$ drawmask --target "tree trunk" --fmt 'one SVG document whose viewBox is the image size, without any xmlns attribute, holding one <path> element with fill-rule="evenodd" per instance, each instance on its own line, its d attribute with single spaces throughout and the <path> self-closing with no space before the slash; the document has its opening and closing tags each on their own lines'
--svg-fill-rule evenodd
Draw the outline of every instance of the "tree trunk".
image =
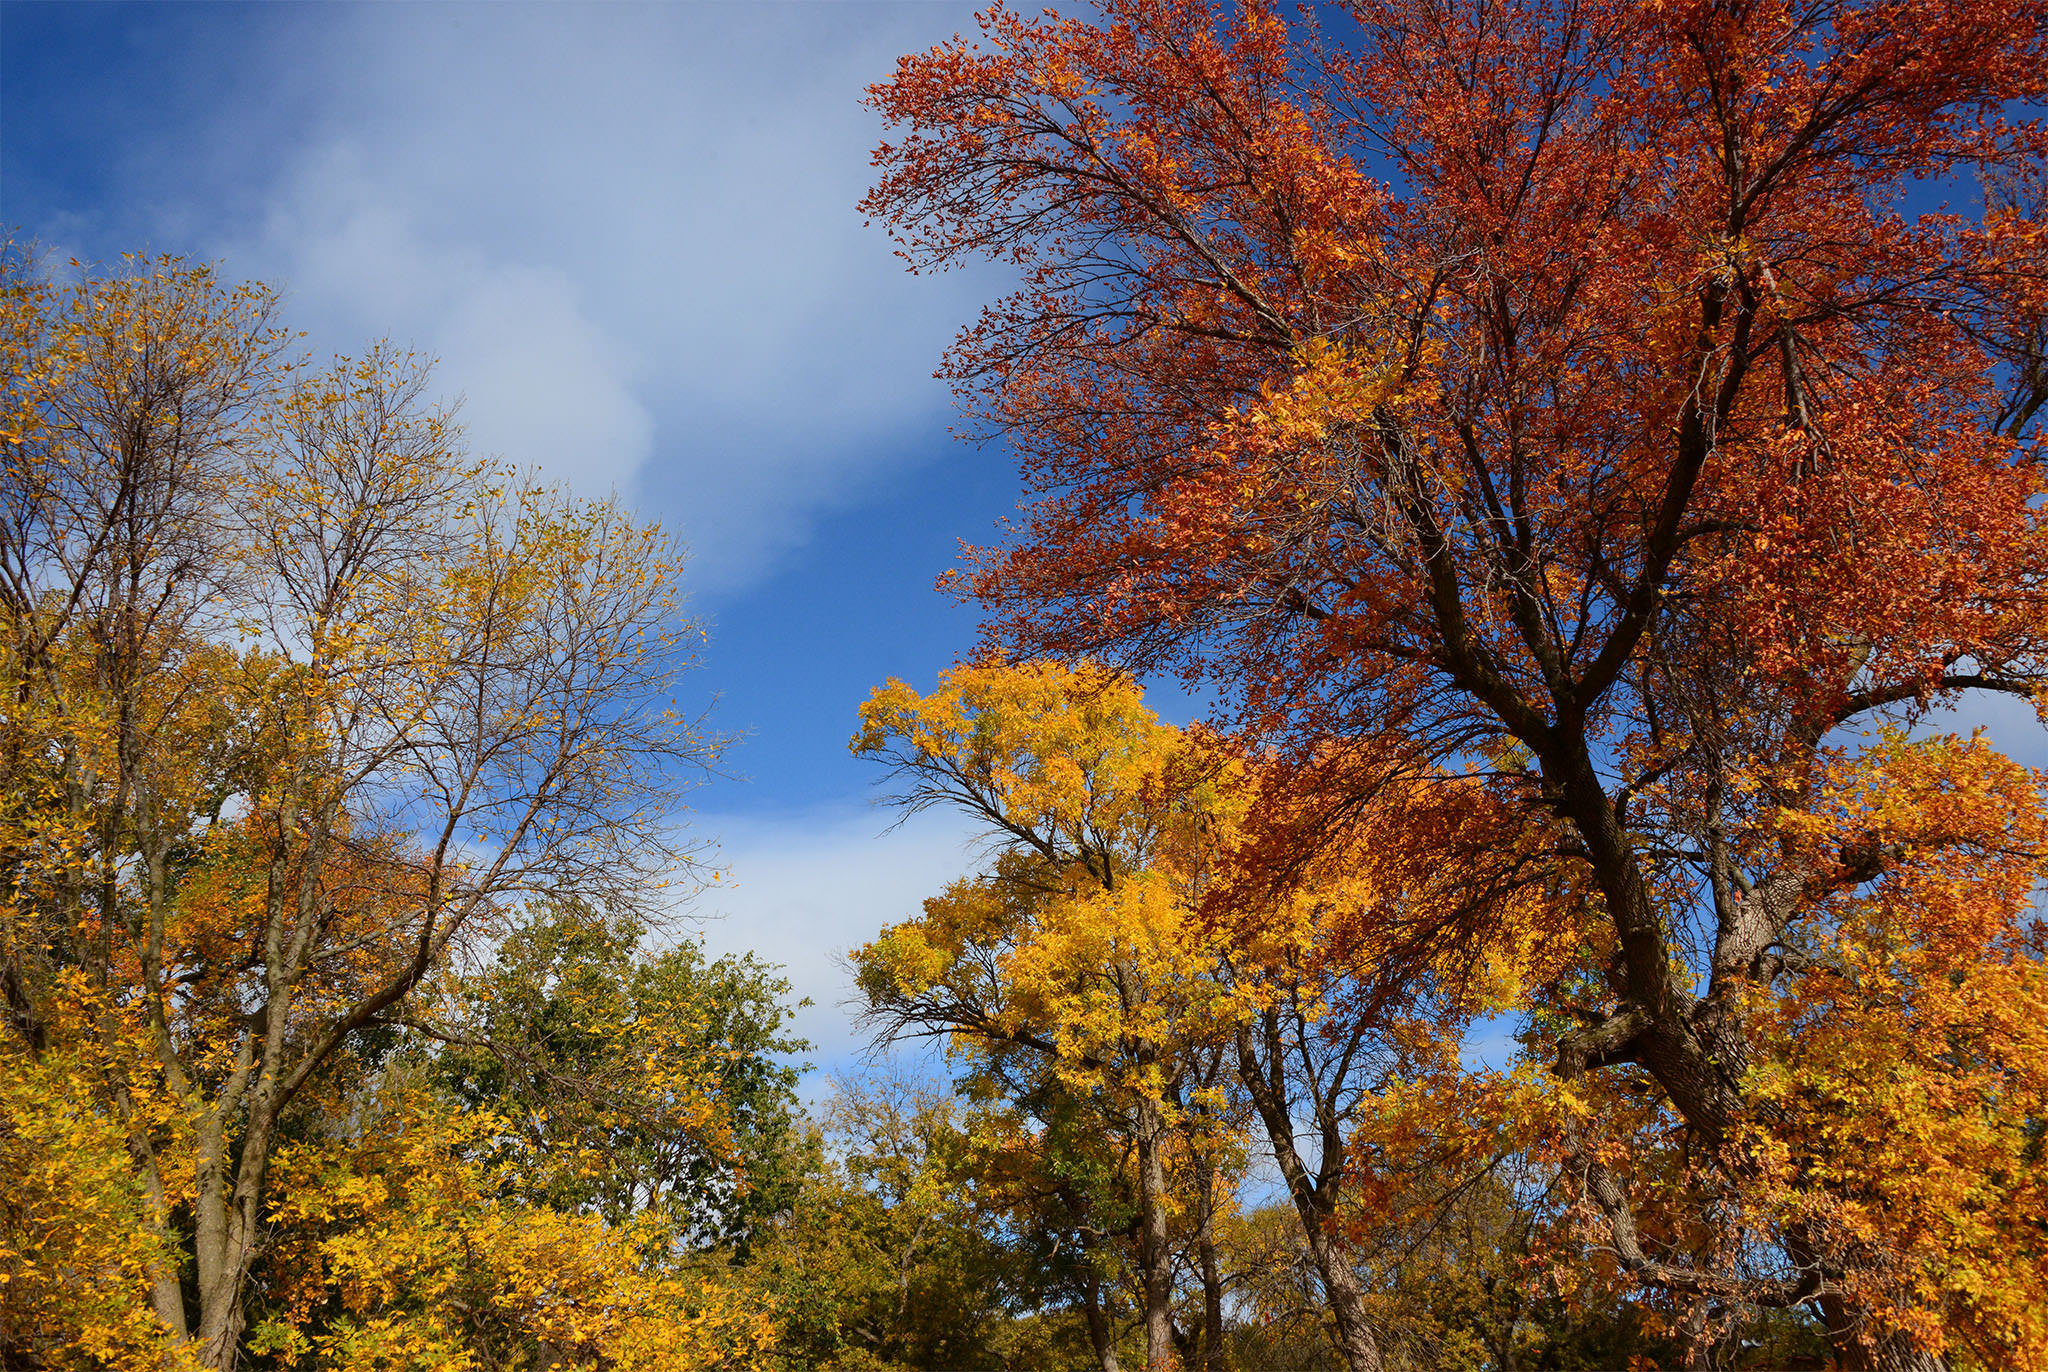
<svg viewBox="0 0 2048 1372">
<path fill-rule="evenodd" d="M 1139 1265 L 1144 1304 L 1148 1372 L 1174 1372 L 1178 1365 L 1171 1314 L 1171 1255 L 1167 1229 L 1164 1166 L 1161 1150 L 1164 1129 L 1159 1103 L 1143 1098 L 1138 1103 L 1137 1153 L 1140 1197 Z"/>
<path fill-rule="evenodd" d="M 217 1116 L 202 1134 L 199 1194 L 196 1198 L 195 1254 L 200 1276 L 200 1317 L 196 1337 L 201 1365 L 222 1372 L 235 1372 L 245 1321 L 244 1296 L 249 1274 L 261 1242 L 263 1192 L 271 1150 L 274 1145 L 279 1101 L 272 1076 L 266 1069 L 253 1091 L 232 1187 L 227 1186 L 226 1129 Z"/>
<path fill-rule="evenodd" d="M 1679 975 L 1664 925 L 1631 836 L 1625 829 L 1582 739 L 1569 746 L 1540 751 L 1545 779 L 1557 789 L 1560 810 L 1583 841 L 1619 949 L 1607 978 L 1625 1007 L 1636 1014 L 1638 1025 L 1628 1053 L 1657 1080 L 1705 1154 L 1718 1153 L 1743 1105 L 1733 1084 L 1748 1056 L 1737 1025 L 1695 1023 L 1696 1000 Z"/>
<path fill-rule="evenodd" d="M 1717 940 L 1715 980 L 1705 1001 L 1696 1000 L 1677 979 L 1670 950 L 1633 846 L 1617 817 L 1614 802 L 1599 781 L 1584 746 L 1561 759 L 1545 758 L 1546 778 L 1555 770 L 1562 809 L 1584 841 L 1621 949 L 1608 979 L 1637 1025 L 1628 1042 L 1611 1045 L 1610 1060 L 1633 1059 L 1655 1076 L 1703 1153 L 1718 1152 L 1745 1106 L 1738 1083 L 1749 1061 L 1749 1044 L 1728 983 L 1746 976 L 1747 960 L 1774 937 L 1786 920 L 1765 915 L 1755 928 L 1730 928 L 1724 916 Z M 1832 1356 L 1845 1372 L 1947 1372 L 1948 1361 L 1896 1333 L 1861 1339 L 1862 1319 L 1837 1297 L 1821 1298 Z M 1583 1061 L 1561 1075 L 1569 1077 L 1595 1064 Z"/>
<path fill-rule="evenodd" d="M 1323 1280 L 1331 1308 L 1340 1353 L 1351 1372 L 1382 1372 L 1383 1364 L 1374 1335 L 1365 1315 L 1365 1289 L 1347 1255 L 1327 1231 L 1320 1228 L 1310 1231 L 1309 1240 L 1312 1257 Z"/>
<path fill-rule="evenodd" d="M 200 1365 L 223 1372 L 234 1372 L 244 1323 L 242 1295 L 255 1249 L 255 1237 L 238 1194 L 226 1195 L 218 1176 L 224 1162 L 217 1157 L 203 1164 L 202 1190 L 195 1203 L 196 1218 L 194 1250 L 199 1276 L 199 1320 L 196 1337 Z"/>
<path fill-rule="evenodd" d="M 147 1275 L 153 1308 L 174 1342 L 181 1344 L 188 1339 L 188 1328 L 179 1273 L 174 1255 L 169 1262 L 153 1262 Z M 145 1140 L 131 1140 L 131 1151 L 141 1175 L 152 1226 L 166 1254 L 175 1255 L 179 1248 L 172 1238 L 168 1220 L 168 1206 L 156 1158 Z"/>
<path fill-rule="evenodd" d="M 1364 1285 L 1329 1228 L 1335 1206 L 1326 1186 L 1310 1176 L 1296 1146 L 1290 1105 L 1277 1071 L 1277 1047 L 1268 1041 L 1269 1056 L 1276 1060 L 1271 1075 L 1263 1071 L 1250 1029 L 1241 1032 L 1238 1043 L 1240 1076 L 1266 1129 L 1273 1152 L 1293 1202 L 1330 1308 L 1338 1350 L 1349 1372 L 1383 1372 L 1383 1362 L 1365 1312 Z"/>
<path fill-rule="evenodd" d="M 1113 1332 L 1101 1297 L 1100 1282 L 1091 1260 L 1083 1282 L 1083 1296 L 1084 1310 L 1089 1339 L 1101 1372 L 1121 1372 L 1114 1345 Z"/>
<path fill-rule="evenodd" d="M 1203 1291 L 1203 1321 L 1201 1351 L 1203 1372 L 1225 1372 L 1225 1356 L 1223 1342 L 1222 1283 L 1214 1234 L 1214 1206 L 1212 1193 L 1205 1203 L 1198 1243 L 1200 1271 Z M 1208 1168 L 1209 1180 L 1213 1189 L 1213 1168 Z"/>
<path fill-rule="evenodd" d="M 210 1264 L 212 1281 L 202 1282 L 200 1323 L 197 1335 L 201 1365 L 222 1372 L 234 1372 L 239 1360 L 240 1342 L 245 1326 L 244 1292 L 257 1250 L 260 1236 L 256 1196 L 238 1187 L 218 1236 Z"/>
<path fill-rule="evenodd" d="M 1866 1339 L 1859 1337 L 1862 1322 L 1848 1305 L 1837 1296 L 1823 1296 L 1820 1301 L 1831 1353 L 1841 1372 L 1949 1372 L 1950 1364 L 1945 1357 L 1924 1350 L 1904 1335 L 1892 1333 Z"/>
</svg>

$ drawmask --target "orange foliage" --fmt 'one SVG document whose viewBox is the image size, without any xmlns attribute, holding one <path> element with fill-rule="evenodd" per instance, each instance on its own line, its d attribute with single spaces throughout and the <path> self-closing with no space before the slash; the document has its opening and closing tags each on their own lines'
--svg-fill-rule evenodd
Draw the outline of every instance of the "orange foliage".
<svg viewBox="0 0 2048 1372">
<path fill-rule="evenodd" d="M 1352 4 L 1290 22 L 1270 5 L 1112 0 L 1091 20 L 987 11 L 979 36 L 904 58 L 870 100 L 892 126 L 865 209 L 889 223 L 917 269 L 987 254 L 1016 264 L 1023 285 L 962 332 L 945 365 L 981 422 L 1019 452 L 1036 499 L 1009 545 L 976 553 L 956 584 L 988 608 L 993 651 L 1097 656 L 1208 681 L 1252 734 L 1334 783 L 1333 814 L 1444 790 L 1380 840 L 1413 853 L 1416 893 L 1459 891 L 1455 917 L 1378 896 L 1353 939 L 1356 976 L 1428 981 L 1464 930 L 1519 929 L 1521 1002 L 1561 1100 L 1552 1156 L 1595 1240 L 1706 1350 L 1729 1310 L 1806 1306 L 1848 1367 L 1929 1367 L 1945 1345 L 2012 1367 L 2048 1358 L 2025 1311 L 2048 1304 L 2048 1270 L 2023 1219 L 2030 1082 L 2024 1024 L 2042 953 L 2018 928 L 2011 863 L 2033 862 L 2038 797 L 2013 788 L 2003 855 L 1950 800 L 1992 786 L 1981 751 L 1946 758 L 1935 786 L 1919 753 L 1857 733 L 1985 690 L 2034 699 L 2048 682 L 2048 538 L 2037 419 L 2048 399 L 2042 124 L 2023 117 L 2048 94 L 2048 9 L 2037 0 L 1887 0 L 1820 7 L 1715 3 Z M 1844 1139 L 1885 1137 L 1907 1100 L 1929 1126 L 1912 1218 L 1887 1231 L 1857 1210 L 1903 1191 L 1843 1162 Z M 1925 798 L 1919 839 L 1844 819 L 1842 776 L 1867 774 Z M 1942 1085 L 1894 1097 L 1827 1084 L 1835 1047 Z M 1947 906 L 2002 912 L 2003 931 L 1943 923 Z M 1953 988 L 1928 1004 L 1882 985 L 1931 982 L 1940 968 Z M 1446 854 L 1434 845 L 1483 822 L 1499 837 Z M 1279 824 L 1278 869 L 1300 858 Z"/>
</svg>

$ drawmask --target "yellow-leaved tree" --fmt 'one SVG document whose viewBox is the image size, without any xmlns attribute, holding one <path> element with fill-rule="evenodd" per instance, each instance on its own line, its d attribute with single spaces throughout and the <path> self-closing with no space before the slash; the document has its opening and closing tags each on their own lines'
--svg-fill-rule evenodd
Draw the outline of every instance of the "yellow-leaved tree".
<svg viewBox="0 0 2048 1372">
<path fill-rule="evenodd" d="M 677 615 L 678 549 L 612 503 L 582 501 L 467 456 L 450 414 L 428 403 L 426 364 L 386 345 L 320 370 L 296 361 L 270 292 L 176 260 L 143 261 L 56 287 L 9 254 L 0 291 L 0 747 L 0 974 L 8 1000 L 4 1146 L 48 1160 L 66 1144 L 32 1118 L 64 1099 L 90 1167 L 56 1177 L 7 1220 L 5 1338 L 21 1357 L 51 1358 L 100 1338 L 114 1362 L 135 1317 L 93 1273 L 122 1272 L 147 1299 L 167 1355 L 226 1370 L 242 1356 L 250 1275 L 275 1218 L 275 1164 L 297 1108 L 368 1034 L 390 1032 L 425 984 L 536 898 L 572 898 L 612 912 L 646 908 L 678 865 L 669 812 L 677 790 L 713 756 L 716 743 L 670 709 L 669 686 L 694 629 Z M 69 1186 L 100 1195 L 56 1241 L 37 1236 Z M 459 1208 L 464 1187 L 422 1188 Z"/>
<path fill-rule="evenodd" d="M 1179 1364 L 1172 1313 L 1177 1228 L 1187 1231 L 1205 1287 L 1202 1346 L 1220 1358 L 1222 1313 L 1212 1222 L 1243 1159 L 1242 1111 L 1225 1064 L 1234 1032 L 1254 1008 L 1217 971 L 1222 944 L 1198 913 L 1201 895 L 1240 815 L 1239 763 L 1211 739 L 1159 723 L 1130 679 L 1102 669 L 1041 664 L 955 668 L 930 695 L 893 681 L 866 702 L 854 751 L 884 760 L 900 783 L 905 807 L 954 806 L 985 827 L 996 845 L 986 869 L 926 901 L 922 916 L 891 927 L 853 954 L 871 1021 L 885 1036 L 943 1035 L 967 1065 L 967 1090 L 1036 1105 L 1041 1132 L 1082 1102 L 1127 1154 L 1135 1182 L 1133 1262 L 1151 1367 Z M 1089 1329 L 1104 1367 L 1115 1366 L 1100 1320 Z"/>
</svg>

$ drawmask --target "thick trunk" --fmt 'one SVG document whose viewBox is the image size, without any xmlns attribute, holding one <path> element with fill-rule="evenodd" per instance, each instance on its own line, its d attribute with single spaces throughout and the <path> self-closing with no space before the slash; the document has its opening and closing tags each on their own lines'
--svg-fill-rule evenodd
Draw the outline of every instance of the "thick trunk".
<svg viewBox="0 0 2048 1372">
<path fill-rule="evenodd" d="M 1949 1372 L 1950 1365 L 1946 1358 L 1926 1351 L 1909 1339 L 1896 1333 L 1862 1338 L 1863 1324 L 1856 1312 L 1837 1296 L 1825 1296 L 1819 1301 L 1827 1330 L 1831 1355 L 1842 1372 Z"/>
<path fill-rule="evenodd" d="M 211 1279 L 202 1279 L 200 1294 L 200 1320 L 196 1338 L 201 1366 L 231 1372 L 237 1366 L 240 1342 L 245 1327 L 244 1290 L 258 1244 L 253 1205 L 241 1204 L 239 1198 L 227 1208 L 226 1221 L 217 1228 L 217 1237 L 204 1266 Z"/>
<path fill-rule="evenodd" d="M 1683 1341 L 1682 1350 L 1683 1362 L 1681 1372 L 1713 1372 L 1715 1343 L 1709 1328 L 1709 1306 L 1704 1302 L 1694 1302 L 1682 1322 L 1680 1330 Z"/>
<path fill-rule="evenodd" d="M 1500 1372 L 1519 1372 L 1519 1364 L 1516 1335 L 1520 1322 L 1519 1315 L 1510 1318 L 1496 1350 L 1496 1361 Z"/>
<path fill-rule="evenodd" d="M 189 1337 L 185 1314 L 182 1290 L 175 1271 L 165 1271 L 158 1268 L 149 1273 L 151 1306 L 175 1343 L 183 1345 Z"/>
<path fill-rule="evenodd" d="M 1718 1153 L 1742 1105 L 1734 1086 L 1743 1058 L 1738 1025 L 1716 1018 L 1706 1025 L 1694 1023 L 1695 1000 L 1679 977 L 1673 952 L 1633 843 L 1616 814 L 1615 807 L 1582 744 L 1574 752 L 1544 759 L 1546 777 L 1556 788 L 1564 811 L 1583 841 L 1617 941 L 1617 952 L 1608 977 L 1639 1023 L 1630 1055 L 1655 1077 L 1705 1153 Z"/>
<path fill-rule="evenodd" d="M 194 1221 L 193 1252 L 200 1300 L 202 1338 L 219 1303 L 218 1295 L 229 1252 L 226 1182 L 226 1138 L 217 1119 L 208 1119 L 197 1129 L 195 1191 L 192 1204 Z"/>
<path fill-rule="evenodd" d="M 195 1244 L 200 1281 L 200 1315 L 196 1338 L 201 1365 L 222 1372 L 234 1372 L 245 1325 L 244 1293 L 261 1238 L 261 1203 L 270 1152 L 275 1140 L 276 1102 L 268 1076 L 258 1084 L 241 1141 L 240 1158 L 231 1190 L 226 1183 L 225 1132 L 216 1124 L 203 1139 Z"/>
<path fill-rule="evenodd" d="M 1790 917 L 1773 906 L 1794 900 L 1810 872 L 1797 871 L 1779 876 L 1780 892 L 1765 890 L 1742 902 L 1720 898 L 1713 979 L 1706 999 L 1695 999 L 1676 977 L 1674 958 L 1630 840 L 1583 751 L 1560 768 L 1562 807 L 1583 839 L 1620 947 L 1608 976 L 1626 1007 L 1609 1025 L 1626 1033 L 1607 1043 L 1596 1028 L 1560 1052 L 1559 1076 L 1569 1079 L 1608 1062 L 1635 1061 L 1656 1077 L 1702 1154 L 1718 1152 L 1746 1106 L 1738 1083 L 1749 1065 L 1750 1047 L 1735 987 L 1748 978 L 1751 959 L 1764 951 Z M 1843 1372 L 1947 1372 L 1948 1361 L 1897 1335 L 1863 1337 L 1864 1322 L 1836 1296 L 1821 1298 L 1832 1355 Z M 1626 1200 L 1608 1180 L 1610 1220 L 1625 1210 Z M 1628 1258 L 1636 1240 L 1617 1223 L 1616 1245 Z M 1710 1345 L 1695 1340 L 1692 1356 L 1704 1368 Z M 1793 1256 L 1811 1266 L 1815 1255 L 1794 1240 Z"/>
<path fill-rule="evenodd" d="M 1382 1372 L 1383 1364 L 1374 1335 L 1365 1315 L 1365 1293 L 1363 1285 L 1347 1256 L 1325 1230 L 1311 1230 L 1309 1237 L 1312 1258 L 1324 1283 L 1332 1314 L 1339 1351 L 1351 1372 Z"/>
<path fill-rule="evenodd" d="M 182 1344 L 188 1339 L 188 1328 L 176 1260 L 174 1256 L 167 1262 L 153 1262 L 148 1273 L 152 1308 L 175 1342 Z M 168 1205 L 156 1159 L 146 1141 L 136 1141 L 130 1147 L 140 1172 L 152 1225 L 166 1255 L 175 1255 L 178 1246 L 169 1240 Z"/>
<path fill-rule="evenodd" d="M 202 1367 L 234 1372 L 245 1325 L 244 1290 L 262 1237 L 262 1200 L 279 1114 L 288 1102 L 285 1026 L 290 1022 L 295 971 L 303 967 L 303 949 L 294 945 L 308 918 L 313 883 L 292 880 L 289 845 L 280 840 L 274 845 L 269 864 L 264 941 L 267 998 L 263 1008 L 261 1042 L 255 1061 L 245 1063 L 237 1085 L 221 1092 L 209 1130 L 202 1132 L 195 1247 L 200 1279 L 200 1317 L 196 1338 Z M 226 1142 L 229 1113 L 240 1104 L 246 1112 L 231 1186 Z M 302 858 L 308 869 L 317 868 L 322 857 L 321 837 L 332 813 L 320 815 Z M 289 802 L 280 811 L 280 833 L 300 811 Z M 298 915 L 297 929 L 287 916 Z"/>
<path fill-rule="evenodd" d="M 1137 1154 L 1139 1174 L 1140 1208 L 1139 1266 L 1144 1303 L 1148 1372 L 1172 1372 L 1178 1366 L 1171 1315 L 1171 1255 L 1167 1228 L 1164 1161 L 1161 1155 L 1163 1124 L 1158 1103 L 1141 1099 L 1138 1108 Z"/>
</svg>

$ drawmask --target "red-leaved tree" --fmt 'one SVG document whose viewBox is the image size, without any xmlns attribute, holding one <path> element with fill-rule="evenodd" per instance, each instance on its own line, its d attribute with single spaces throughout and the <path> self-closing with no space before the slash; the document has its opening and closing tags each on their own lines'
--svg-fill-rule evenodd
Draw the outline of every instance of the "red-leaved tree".
<svg viewBox="0 0 2048 1372">
<path fill-rule="evenodd" d="M 944 367 L 990 434 L 1008 440 L 1038 497 L 1008 544 L 976 554 L 963 574 L 1000 652 L 1095 656 L 1208 681 L 1256 733 L 1310 759 L 1344 758 L 1345 801 L 1365 802 L 1392 778 L 1476 770 L 1550 842 L 1529 880 L 1586 896 L 1557 915 L 1584 925 L 1579 970 L 1528 993 L 1562 1108 L 1555 1152 L 1593 1241 L 1705 1345 L 1743 1309 L 1813 1308 L 1846 1366 L 1932 1368 L 1959 1344 L 1997 1366 L 2048 1358 L 2048 1258 L 2029 1214 L 2048 1079 L 2027 1020 L 2048 1004 L 2029 889 L 2041 872 L 2038 782 L 1986 746 L 1873 731 L 1982 692 L 2036 699 L 2048 684 L 2048 548 L 2037 418 L 2048 398 L 2048 251 L 2042 215 L 2048 7 L 2037 0 L 1822 3 L 1380 0 L 1289 19 L 1267 6 L 1112 0 L 1087 20 L 989 10 L 978 37 L 905 58 L 870 101 L 895 129 L 864 209 L 890 225 L 914 268 L 989 256 L 1015 265 L 1023 284 L 962 332 Z M 1873 1171 L 1855 1140 L 1951 1126 L 1983 1127 L 1972 1169 L 2012 1180 L 1918 1209 Z M 1855 1091 L 1817 1071 L 1815 1052 L 1844 1034 L 1883 1071 L 1941 1078 L 1941 1091 Z M 1619 1082 L 1651 1089 L 1653 1117 L 1602 1111 Z"/>
</svg>

